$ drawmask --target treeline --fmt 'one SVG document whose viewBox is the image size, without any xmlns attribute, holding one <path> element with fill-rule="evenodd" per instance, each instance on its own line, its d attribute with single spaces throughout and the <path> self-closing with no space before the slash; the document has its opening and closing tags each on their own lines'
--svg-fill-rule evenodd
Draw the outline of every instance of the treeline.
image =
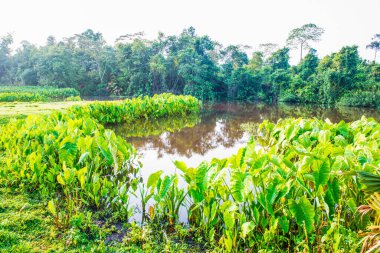
<svg viewBox="0 0 380 253">
<path fill-rule="evenodd" d="M 323 33 L 322 29 L 313 24 L 307 24 L 291 31 L 285 47 L 270 43 L 261 45 L 259 50 L 248 56 L 245 46 L 230 45 L 226 47 L 206 36 L 197 35 L 194 28 L 190 27 L 178 35 L 165 36 L 161 32 L 155 40 L 147 40 L 139 33 L 120 36 L 113 47 L 108 45 L 101 34 L 90 30 L 59 41 L 50 35 L 45 46 L 37 46 L 25 41 L 15 52 L 11 53 L 12 36 L 8 35 L 0 38 L 0 84 L 15 85 L 30 85 L 68 87 L 76 88 L 83 95 L 108 95 L 129 96 L 149 95 L 166 92 L 192 95 L 203 100 L 229 99 L 236 100 L 263 101 L 273 103 L 280 101 L 333 105 L 338 104 L 354 106 L 380 106 L 380 66 L 376 61 L 370 62 L 359 57 L 357 45 L 344 47 L 338 52 L 319 59 L 316 50 L 311 48 L 310 43 L 319 40 Z M 297 66 L 289 65 L 289 50 L 295 46 L 301 49 L 301 60 Z M 379 42 L 380 36 L 375 37 L 368 47 L 375 50 L 375 54 L 380 47 Z M 309 51 L 303 58 L 302 54 L 305 49 Z"/>
</svg>

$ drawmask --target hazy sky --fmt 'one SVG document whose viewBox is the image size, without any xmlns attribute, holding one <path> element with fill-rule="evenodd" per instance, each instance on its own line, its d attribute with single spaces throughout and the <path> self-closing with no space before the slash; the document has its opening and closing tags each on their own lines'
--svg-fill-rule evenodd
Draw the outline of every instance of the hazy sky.
<svg viewBox="0 0 380 253">
<path fill-rule="evenodd" d="M 194 0 L 190 1 L 176 0 L 104 0 L 1 0 L 0 27 L 0 36 L 4 35 L 9 32 L 13 33 L 16 45 L 23 40 L 27 40 L 35 44 L 43 45 L 49 35 L 53 35 L 58 39 L 71 36 L 76 33 L 80 33 L 89 28 L 102 33 L 109 44 L 113 44 L 114 40 L 121 35 L 140 31 L 144 31 L 147 38 L 154 38 L 160 30 L 167 34 L 179 34 L 185 27 L 194 26 L 198 34 L 206 34 L 225 45 L 232 44 L 244 44 L 257 48 L 259 44 L 269 42 L 277 43 L 283 46 L 290 30 L 306 23 L 314 23 L 326 30 L 321 42 L 314 45 L 320 56 L 339 50 L 344 45 L 358 45 L 362 56 L 369 59 L 373 59 L 373 52 L 365 49 L 365 45 L 369 43 L 373 35 L 380 32 L 380 0 L 235 0 L 231 1 L 223 0 Z M 294 58 L 298 58 L 298 52 L 293 52 Z"/>
</svg>

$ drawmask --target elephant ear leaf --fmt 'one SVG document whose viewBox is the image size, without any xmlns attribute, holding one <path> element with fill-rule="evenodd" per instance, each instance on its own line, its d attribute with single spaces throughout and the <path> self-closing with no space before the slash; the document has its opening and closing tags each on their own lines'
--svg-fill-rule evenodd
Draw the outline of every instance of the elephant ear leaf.
<svg viewBox="0 0 380 253">
<path fill-rule="evenodd" d="M 242 235 L 241 235 L 244 240 L 250 232 L 254 230 L 255 226 L 255 225 L 252 221 L 250 222 L 246 222 L 242 224 Z"/>
<path fill-rule="evenodd" d="M 174 163 L 176 167 L 176 168 L 180 169 L 183 173 L 187 173 L 188 169 L 185 163 L 181 161 L 174 161 Z"/>
<path fill-rule="evenodd" d="M 59 157 L 62 162 L 64 161 L 65 162 L 70 166 L 72 165 L 77 153 L 78 149 L 76 144 L 71 142 L 65 142 L 61 147 L 59 150 Z"/>
<path fill-rule="evenodd" d="M 364 190 L 366 193 L 371 194 L 375 192 L 379 192 L 380 194 L 380 176 L 367 172 L 361 171 L 363 172 L 358 172 L 360 180 L 361 183 L 367 187 Z"/>
<path fill-rule="evenodd" d="M 326 185 L 329 179 L 330 173 L 329 163 L 327 162 L 323 162 L 323 163 L 321 166 L 318 171 L 313 172 L 313 175 L 316 186 L 316 190 L 318 190 L 318 187 Z"/>
<path fill-rule="evenodd" d="M 296 220 L 297 224 L 301 227 L 305 227 L 306 231 L 310 234 L 313 230 L 314 226 L 314 218 L 315 214 L 313 206 L 311 204 L 308 199 L 304 196 L 302 196 L 298 201 L 290 200 L 289 203 L 289 207 L 292 214 Z"/>
<path fill-rule="evenodd" d="M 231 189 L 232 195 L 236 201 L 240 202 L 244 201 L 246 196 L 249 191 L 249 180 L 250 176 L 246 173 L 244 173 L 237 171 L 238 172 L 233 172 L 231 178 Z"/>
<path fill-rule="evenodd" d="M 153 188 L 155 187 L 159 179 L 163 172 L 161 169 L 160 171 L 158 171 L 150 175 L 147 182 L 147 187 L 149 188 L 153 186 Z"/>
</svg>

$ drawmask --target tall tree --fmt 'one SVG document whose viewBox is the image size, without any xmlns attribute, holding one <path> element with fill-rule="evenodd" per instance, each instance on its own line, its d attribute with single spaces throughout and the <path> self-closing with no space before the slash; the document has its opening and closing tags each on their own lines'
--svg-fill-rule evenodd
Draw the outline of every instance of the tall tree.
<svg viewBox="0 0 380 253">
<path fill-rule="evenodd" d="M 380 34 L 375 34 L 373 38 L 372 39 L 371 43 L 366 46 L 367 49 L 371 49 L 374 50 L 374 62 L 376 62 L 377 53 L 380 49 Z"/>
<path fill-rule="evenodd" d="M 0 37 L 0 83 L 4 82 L 5 83 L 10 81 L 10 79 L 8 75 L 9 73 L 9 69 L 11 64 L 10 60 L 11 56 L 11 47 L 10 47 L 13 42 L 13 36 L 10 34 L 5 35 L 7 36 Z"/>
<path fill-rule="evenodd" d="M 51 35 L 47 37 L 46 45 L 48 46 L 52 46 L 56 44 L 57 42 L 55 37 Z"/>
<path fill-rule="evenodd" d="M 25 85 L 35 85 L 39 84 L 37 71 L 36 70 L 36 66 L 38 57 L 37 53 L 39 49 L 34 45 L 26 41 L 21 41 L 21 48 L 17 49 L 16 53 L 13 57 L 14 61 L 17 66 L 14 71 L 16 76 L 15 77 L 16 82 Z"/>
<path fill-rule="evenodd" d="M 267 58 L 271 55 L 273 54 L 273 52 L 277 51 L 279 49 L 279 45 L 275 43 L 262 43 L 264 44 L 260 44 L 259 47 L 260 51 L 262 52 L 264 57 Z"/>
<path fill-rule="evenodd" d="M 73 37 L 77 45 L 81 52 L 83 52 L 89 56 L 93 64 L 98 77 L 101 84 L 105 82 L 104 78 L 109 64 L 110 59 L 110 55 L 112 55 L 111 49 L 106 46 L 106 42 L 103 37 L 101 33 L 95 33 L 93 30 L 89 29 L 84 32 L 80 34 L 77 34 Z"/>
<path fill-rule="evenodd" d="M 264 56 L 263 52 L 259 51 L 256 51 L 252 53 L 252 56 L 250 60 L 249 61 L 249 65 L 248 63 L 247 68 L 251 69 L 253 71 L 258 70 L 263 67 L 264 63 Z"/>
<path fill-rule="evenodd" d="M 319 41 L 321 37 L 324 32 L 324 29 L 319 27 L 314 24 L 310 23 L 302 26 L 298 28 L 293 29 L 289 34 L 289 35 L 287 39 L 287 45 L 297 48 L 300 47 L 300 60 L 302 60 L 303 56 L 303 50 L 305 49 L 309 49 L 310 47 L 310 42 L 314 42 Z"/>
<path fill-rule="evenodd" d="M 285 47 L 278 50 L 271 55 L 267 61 L 269 66 L 274 70 L 281 69 L 287 69 L 290 67 L 289 60 L 289 48 Z"/>
<path fill-rule="evenodd" d="M 309 52 L 299 64 L 295 67 L 296 71 L 296 74 L 299 74 L 302 79 L 306 81 L 311 75 L 315 73 L 319 63 L 319 58 L 317 57 L 316 50 L 312 48 L 309 51 Z"/>
<path fill-rule="evenodd" d="M 222 73 L 227 87 L 227 96 L 230 98 L 236 98 L 239 85 L 244 83 L 241 81 L 241 77 L 244 71 L 243 67 L 248 63 L 248 56 L 243 50 L 241 46 L 233 46 L 231 45 L 224 49 L 221 53 L 223 56 Z"/>
</svg>

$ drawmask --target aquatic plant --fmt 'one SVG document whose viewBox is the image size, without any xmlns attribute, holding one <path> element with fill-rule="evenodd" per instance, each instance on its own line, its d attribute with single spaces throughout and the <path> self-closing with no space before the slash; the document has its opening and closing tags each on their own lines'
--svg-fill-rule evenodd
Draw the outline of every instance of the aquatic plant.
<svg viewBox="0 0 380 253">
<path fill-rule="evenodd" d="M 129 211 L 128 203 L 130 190 L 136 187 L 138 180 L 137 173 L 139 169 L 134 148 L 124 140 L 95 122 L 94 120 L 87 118 L 76 119 L 70 115 L 59 113 L 53 113 L 47 116 L 28 116 L 25 120 L 13 121 L 1 127 L 0 148 L 2 155 L 0 159 L 0 178 L 9 186 L 16 186 L 26 191 L 31 192 L 38 191 L 44 198 L 59 199 L 56 203 L 64 206 L 65 212 L 71 216 L 85 206 L 109 212 L 121 212 L 126 219 Z M 54 213 L 54 202 L 50 202 L 49 209 Z"/>
<path fill-rule="evenodd" d="M 72 88 L 58 88 L 46 86 L 40 87 L 42 86 L 0 86 L 0 102 L 30 102 L 45 101 L 64 100 L 73 97 L 78 97 L 79 93 L 76 89 Z"/>
<path fill-rule="evenodd" d="M 141 97 L 119 101 L 95 102 L 86 105 L 72 106 L 74 107 L 70 110 L 79 117 L 87 116 L 97 120 L 101 123 L 105 124 L 110 123 L 130 123 L 139 119 L 156 119 L 173 116 L 185 116 L 194 113 L 199 113 L 201 106 L 201 102 L 197 99 L 191 96 L 184 96 L 180 95 L 178 96 L 168 93 L 157 94 L 152 97 L 144 96 L 146 97 Z"/>
<path fill-rule="evenodd" d="M 131 212 L 129 201 L 131 194 L 136 191 L 139 180 L 138 173 L 140 165 L 137 158 L 135 149 L 122 138 L 115 135 L 113 131 L 106 129 L 90 116 L 100 107 L 103 114 L 95 118 L 104 120 L 103 116 L 108 115 L 113 116 L 112 112 L 128 109 L 127 105 L 133 106 L 132 111 L 127 115 L 119 115 L 129 122 L 140 117 L 143 111 L 146 118 L 155 118 L 186 113 L 199 110 L 200 103 L 195 98 L 164 94 L 148 98 L 139 98 L 116 103 L 94 103 L 93 107 L 89 105 L 78 106 L 66 112 L 54 112 L 48 115 L 30 115 L 24 120 L 13 120 L 0 128 L 1 133 L 0 140 L 0 180 L 10 187 L 18 187 L 27 192 L 37 191 L 45 198 L 50 199 L 48 208 L 59 226 L 66 226 L 71 217 L 85 207 L 102 211 L 106 215 L 110 215 L 127 220 Z M 90 114 L 80 114 L 91 108 Z M 173 108 L 165 105 L 166 98 Z"/>
<path fill-rule="evenodd" d="M 74 108 L 65 113 L 56 112 L 49 115 L 29 116 L 24 120 L 13 120 L 0 128 L 0 184 L 19 189 L 25 192 L 37 192 L 46 202 L 46 206 L 56 227 L 64 229 L 72 225 L 75 219 L 91 224 L 91 213 L 112 220 L 128 220 L 132 212 L 130 203 L 132 195 L 140 198 L 143 216 L 141 229 L 132 229 L 132 234 L 126 235 L 126 242 L 136 240 L 147 244 L 143 236 L 149 226 L 160 228 L 162 237 L 173 231 L 190 234 L 209 249 L 227 252 L 283 251 L 302 252 L 338 252 L 357 251 L 361 249 L 361 231 L 367 231 L 372 238 L 377 238 L 378 215 L 372 221 L 369 210 L 378 211 L 378 192 L 377 178 L 380 161 L 380 124 L 374 120 L 365 118 L 349 123 L 333 123 L 316 119 L 284 119 L 276 123 L 265 121 L 259 125 L 250 125 L 251 139 L 246 146 L 230 157 L 202 163 L 194 169 L 177 160 L 174 165 L 183 173 L 177 175 L 164 175 L 162 171 L 154 172 L 145 183 L 137 176 L 141 165 L 136 158 L 136 153 L 132 146 L 99 124 L 107 122 L 133 122 L 138 119 L 185 115 L 199 110 L 199 101 L 165 94 L 153 97 L 109 103 L 96 103 Z M 189 227 L 180 228 L 179 213 L 180 208 L 187 208 Z M 377 247 L 377 241 L 366 240 L 368 248 Z M 169 99 L 175 108 L 166 108 L 164 99 Z M 187 183 L 182 189 L 178 183 L 182 179 Z"/>
<path fill-rule="evenodd" d="M 177 167 L 183 172 L 183 177 L 187 183 L 187 194 L 191 203 L 188 214 L 190 225 L 202 230 L 203 235 L 210 245 L 220 245 L 228 252 L 240 252 L 248 250 L 299 251 L 327 251 L 352 250 L 360 248 L 357 232 L 366 228 L 369 219 L 361 219 L 356 207 L 366 202 L 362 184 L 358 180 L 357 171 L 377 172 L 380 161 L 380 125 L 372 119 L 363 119 L 350 123 L 340 122 L 336 124 L 314 119 L 291 119 L 281 120 L 276 124 L 266 121 L 256 128 L 256 133 L 248 145 L 230 158 L 203 163 L 196 168 L 188 168 L 184 163 L 176 162 Z"/>
</svg>

